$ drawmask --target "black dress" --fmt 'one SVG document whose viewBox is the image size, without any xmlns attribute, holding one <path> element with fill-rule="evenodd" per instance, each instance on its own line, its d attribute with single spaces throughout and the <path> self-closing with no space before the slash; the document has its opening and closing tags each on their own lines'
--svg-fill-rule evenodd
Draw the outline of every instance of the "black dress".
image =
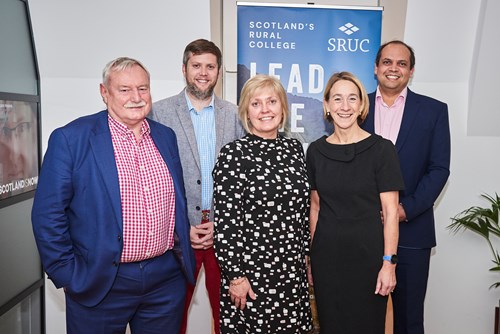
<svg viewBox="0 0 500 334">
<path fill-rule="evenodd" d="M 397 155 L 394 145 L 389 141 L 377 135 L 373 135 L 357 143 L 344 145 L 328 144 L 325 136 L 310 144 L 307 153 L 307 168 L 312 190 L 317 190 L 320 198 L 320 209 L 311 251 L 311 261 L 317 307 L 321 333 L 330 334 L 352 333 L 353 334 L 384 334 L 387 297 L 374 294 L 378 273 L 382 266 L 384 249 L 383 226 L 380 213 L 381 209 L 380 192 L 397 191 L 404 188 Z"/>
<path fill-rule="evenodd" d="M 221 332 L 225 334 L 234 333 L 264 334 L 281 333 L 285 334 L 306 333 L 311 327 L 310 307 L 306 272 L 305 257 L 310 242 L 308 222 L 309 192 L 303 147 L 298 140 L 280 137 L 269 141 L 253 135 L 248 135 L 229 144 L 221 150 L 214 171 L 215 236 L 214 245 L 222 273 L 221 296 L 220 302 Z M 236 309 L 228 293 L 229 281 L 245 275 L 258 298 L 254 301 L 247 297 L 247 307 L 243 310 Z"/>
</svg>

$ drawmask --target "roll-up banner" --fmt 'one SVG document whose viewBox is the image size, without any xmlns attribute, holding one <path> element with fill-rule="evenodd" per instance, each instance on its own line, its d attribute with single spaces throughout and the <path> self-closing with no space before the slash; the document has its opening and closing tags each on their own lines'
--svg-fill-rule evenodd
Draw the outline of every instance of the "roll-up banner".
<svg viewBox="0 0 500 334">
<path fill-rule="evenodd" d="M 322 136 L 331 134 L 332 126 L 323 119 L 323 91 L 327 81 L 332 74 L 339 71 L 350 71 L 361 80 L 368 92 L 374 91 L 377 85 L 374 73 L 374 62 L 381 38 L 382 7 L 321 6 L 317 5 L 275 4 L 243 2 L 237 2 L 238 42 L 237 62 L 238 66 L 238 96 L 245 82 L 251 77 L 257 74 L 269 74 L 279 78 L 287 92 L 290 111 L 289 123 L 285 127 L 285 135 L 300 139 L 306 148 L 309 143 Z"/>
</svg>

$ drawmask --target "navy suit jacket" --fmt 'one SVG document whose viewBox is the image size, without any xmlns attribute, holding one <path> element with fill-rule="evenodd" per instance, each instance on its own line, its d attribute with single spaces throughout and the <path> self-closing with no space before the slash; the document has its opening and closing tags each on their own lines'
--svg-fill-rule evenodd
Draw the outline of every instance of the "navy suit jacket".
<svg viewBox="0 0 500 334">
<path fill-rule="evenodd" d="M 406 190 L 400 192 L 400 202 L 403 206 L 407 216 L 408 222 L 400 224 L 399 246 L 414 248 L 431 248 L 436 245 L 435 228 L 433 208 L 435 202 L 446 183 L 449 175 L 450 157 L 451 151 L 449 122 L 447 104 L 429 97 L 417 94 L 408 89 L 401 126 L 395 145 L 397 150 Z M 361 126 L 370 133 L 374 133 L 374 121 L 375 93 L 370 93 L 369 97 L 370 109 L 366 120 Z"/>
<path fill-rule="evenodd" d="M 91 307 L 99 303 L 110 289 L 117 273 L 123 246 L 122 240 L 123 226 L 119 182 L 110 130 L 108 124 L 108 111 L 102 111 L 96 114 L 80 118 L 61 128 L 57 129 L 51 134 L 40 174 L 32 211 L 32 221 L 34 233 L 44 269 L 57 288 L 65 287 L 66 292 L 75 300 L 86 306 Z M 175 233 L 176 244 L 175 251 L 187 280 L 194 284 L 194 258 L 189 239 L 189 227 L 182 172 L 175 134 L 171 129 L 153 121 L 148 121 L 153 141 L 167 165 L 173 179 L 175 191 Z"/>
</svg>

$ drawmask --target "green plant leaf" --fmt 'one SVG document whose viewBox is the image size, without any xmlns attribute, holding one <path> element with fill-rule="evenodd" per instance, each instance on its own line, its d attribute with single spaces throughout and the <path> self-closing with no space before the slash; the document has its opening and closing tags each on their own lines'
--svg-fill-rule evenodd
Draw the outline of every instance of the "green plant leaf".
<svg viewBox="0 0 500 334">
<path fill-rule="evenodd" d="M 497 288 L 500 286 L 500 282 L 497 282 L 493 284 L 490 286 L 490 289 Z"/>
<path fill-rule="evenodd" d="M 469 230 L 483 237 L 486 241 L 490 249 L 493 258 L 492 262 L 496 265 L 488 270 L 500 273 L 500 255 L 494 247 L 490 238 L 495 237 L 500 238 L 500 226 L 499 222 L 500 202 L 500 198 L 496 192 L 494 197 L 487 194 L 481 194 L 481 196 L 489 205 L 484 207 L 474 206 L 464 210 L 451 219 L 452 223 L 446 227 L 456 234 L 460 231 Z M 490 288 L 496 288 L 500 287 L 500 281 L 490 286 Z"/>
</svg>

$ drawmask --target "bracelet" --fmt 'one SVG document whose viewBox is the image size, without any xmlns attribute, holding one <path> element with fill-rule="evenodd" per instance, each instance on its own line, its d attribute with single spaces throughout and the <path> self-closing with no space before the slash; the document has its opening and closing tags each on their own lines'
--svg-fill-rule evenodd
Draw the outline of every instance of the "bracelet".
<svg viewBox="0 0 500 334">
<path fill-rule="evenodd" d="M 237 282 L 233 282 L 236 280 L 234 280 L 230 282 L 230 286 L 236 286 L 241 284 L 245 281 L 247 280 L 247 279 L 244 275 L 241 280 Z"/>
</svg>

